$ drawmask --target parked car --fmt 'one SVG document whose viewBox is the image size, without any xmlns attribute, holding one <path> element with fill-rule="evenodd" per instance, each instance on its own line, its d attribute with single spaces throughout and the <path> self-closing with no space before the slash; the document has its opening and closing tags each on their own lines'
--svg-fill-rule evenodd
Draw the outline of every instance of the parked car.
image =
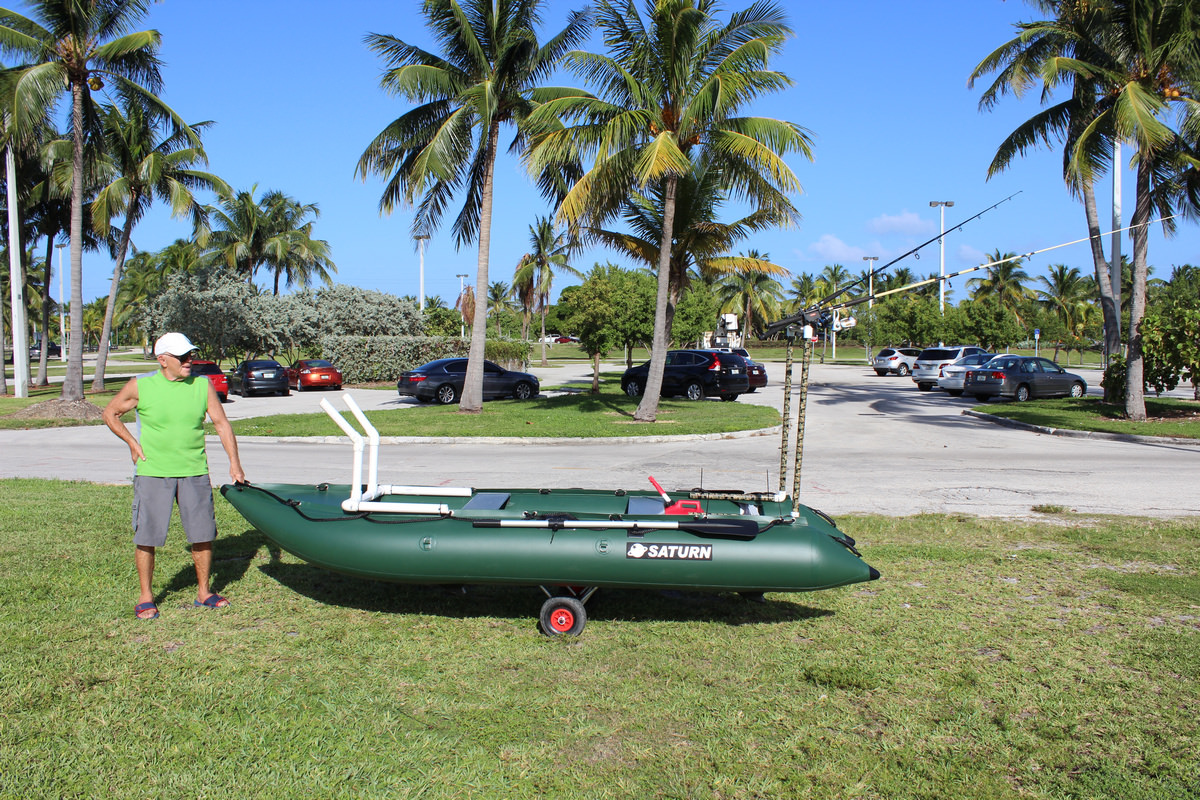
<svg viewBox="0 0 1200 800">
<path fill-rule="evenodd" d="M 253 393 L 272 393 L 286 396 L 290 394 L 286 369 L 279 362 L 269 359 L 243 361 L 228 376 L 230 392 L 245 397 Z"/>
<path fill-rule="evenodd" d="M 226 402 L 228 394 L 228 379 L 215 362 L 211 361 L 192 359 L 190 372 L 191 376 L 204 376 L 208 378 L 222 403 Z"/>
<path fill-rule="evenodd" d="M 559 336 L 554 339 L 554 343 L 566 344 L 569 343 L 577 343 L 580 341 L 579 338 L 571 336 Z"/>
<path fill-rule="evenodd" d="M 432 361 L 402 374 L 396 384 L 399 396 L 411 396 L 422 402 L 437 402 L 443 404 L 457 403 L 462 394 L 468 358 L 444 358 Z M 510 397 L 519 400 L 526 400 L 537 396 L 540 391 L 539 379 L 532 374 L 505 369 L 485 359 L 483 373 L 483 398 L 489 399 Z"/>
<path fill-rule="evenodd" d="M 343 381 L 342 374 L 330 361 L 322 359 L 304 359 L 293 362 L 287 369 L 287 373 L 289 386 L 295 388 L 298 392 L 308 390 L 322 388 L 341 389 Z"/>
<path fill-rule="evenodd" d="M 919 348 L 895 347 L 885 347 L 876 353 L 872 363 L 875 371 L 880 377 L 890 374 L 895 374 L 903 377 L 909 375 L 915 362 L 921 351 Z"/>
<path fill-rule="evenodd" d="M 61 346 L 55 342 L 50 342 L 47 347 L 47 357 L 61 357 Z M 40 358 L 41 352 L 40 345 L 35 344 L 30 347 L 29 352 L 30 358 Z"/>
<path fill-rule="evenodd" d="M 962 395 L 965 374 L 969 368 L 983 365 L 996 356 L 990 353 L 979 353 L 961 358 L 950 365 L 942 367 L 936 384 L 950 395 L 956 397 Z"/>
<path fill-rule="evenodd" d="M 1079 375 L 1067 372 L 1049 359 L 1038 357 L 1002 355 L 977 368 L 968 370 L 964 382 L 964 393 L 984 401 L 997 396 L 1011 398 L 1022 402 L 1037 397 L 1055 397 L 1060 396 L 1083 397 L 1086 392 L 1086 381 Z"/>
<path fill-rule="evenodd" d="M 759 388 L 765 387 L 769 381 L 765 367 L 752 359 L 745 348 L 714 347 L 707 349 L 717 352 L 726 352 L 741 356 L 746 363 L 749 385 L 748 393 L 753 393 Z"/>
<path fill-rule="evenodd" d="M 708 350 L 673 350 L 667 352 L 661 392 L 662 396 L 681 395 L 691 400 L 697 400 L 707 397 L 719 397 L 725 401 L 733 401 L 740 395 L 749 391 L 748 369 L 744 358 L 733 353 Z M 626 370 L 621 379 L 621 390 L 630 397 L 643 395 L 649 371 L 649 361 Z"/>
<path fill-rule="evenodd" d="M 987 352 L 984 348 L 975 346 L 929 347 L 921 351 L 912 367 L 912 378 L 920 391 L 930 391 L 936 384 L 942 368 L 950 365 L 962 357 L 978 354 L 983 354 Z"/>
</svg>

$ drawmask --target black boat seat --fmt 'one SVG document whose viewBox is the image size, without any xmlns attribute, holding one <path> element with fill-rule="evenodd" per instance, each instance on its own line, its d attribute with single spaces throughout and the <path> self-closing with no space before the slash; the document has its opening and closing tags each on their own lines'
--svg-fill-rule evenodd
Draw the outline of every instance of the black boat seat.
<svg viewBox="0 0 1200 800">
<path fill-rule="evenodd" d="M 656 497 L 634 496 L 630 496 L 627 505 L 626 513 L 630 515 L 661 515 L 665 513 L 665 502 L 660 498 Z"/>
<path fill-rule="evenodd" d="M 462 509 L 483 510 L 499 510 L 503 508 L 511 496 L 510 493 L 484 493 L 475 493 L 464 505 Z"/>
</svg>

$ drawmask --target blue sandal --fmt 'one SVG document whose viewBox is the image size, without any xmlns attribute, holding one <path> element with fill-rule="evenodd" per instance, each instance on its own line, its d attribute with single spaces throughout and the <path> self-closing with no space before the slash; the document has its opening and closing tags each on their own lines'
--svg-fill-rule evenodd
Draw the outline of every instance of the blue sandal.
<svg viewBox="0 0 1200 800">
<path fill-rule="evenodd" d="M 198 600 L 194 601 L 194 606 L 199 607 L 214 608 L 221 608 L 229 606 L 229 602 L 226 598 L 216 593 L 212 593 L 206 600 L 202 602 Z"/>
<path fill-rule="evenodd" d="M 159 612 L 155 603 L 153 602 L 147 602 L 135 605 L 134 609 L 136 618 L 142 620 L 151 620 L 159 617 Z M 153 611 L 153 614 L 149 616 L 142 616 L 142 613 L 147 611 Z"/>
</svg>

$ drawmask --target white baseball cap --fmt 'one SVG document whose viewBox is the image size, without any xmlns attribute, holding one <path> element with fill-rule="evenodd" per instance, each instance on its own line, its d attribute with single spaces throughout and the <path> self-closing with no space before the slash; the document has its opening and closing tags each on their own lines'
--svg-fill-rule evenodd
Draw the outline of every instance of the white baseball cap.
<svg viewBox="0 0 1200 800">
<path fill-rule="evenodd" d="M 155 343 L 154 350 L 155 356 L 168 354 L 180 357 L 198 349 L 184 334 L 177 332 L 170 332 L 158 338 Z"/>
</svg>

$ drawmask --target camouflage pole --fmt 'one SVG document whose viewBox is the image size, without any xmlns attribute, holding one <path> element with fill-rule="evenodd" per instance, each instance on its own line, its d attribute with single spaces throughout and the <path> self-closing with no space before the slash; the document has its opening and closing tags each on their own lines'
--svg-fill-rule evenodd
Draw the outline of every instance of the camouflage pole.
<svg viewBox="0 0 1200 800">
<path fill-rule="evenodd" d="M 809 370 L 813 348 L 810 336 L 806 336 L 803 345 L 803 354 L 801 362 L 800 391 L 796 438 L 792 496 L 792 516 L 799 517 L 801 471 L 809 375 Z"/>
<path fill-rule="evenodd" d="M 786 332 L 786 342 L 787 340 L 783 404 L 782 409 L 782 434 L 780 450 L 779 492 L 785 492 L 787 478 L 790 429 L 790 414 L 792 379 L 794 328 L 790 326 Z"/>
</svg>

